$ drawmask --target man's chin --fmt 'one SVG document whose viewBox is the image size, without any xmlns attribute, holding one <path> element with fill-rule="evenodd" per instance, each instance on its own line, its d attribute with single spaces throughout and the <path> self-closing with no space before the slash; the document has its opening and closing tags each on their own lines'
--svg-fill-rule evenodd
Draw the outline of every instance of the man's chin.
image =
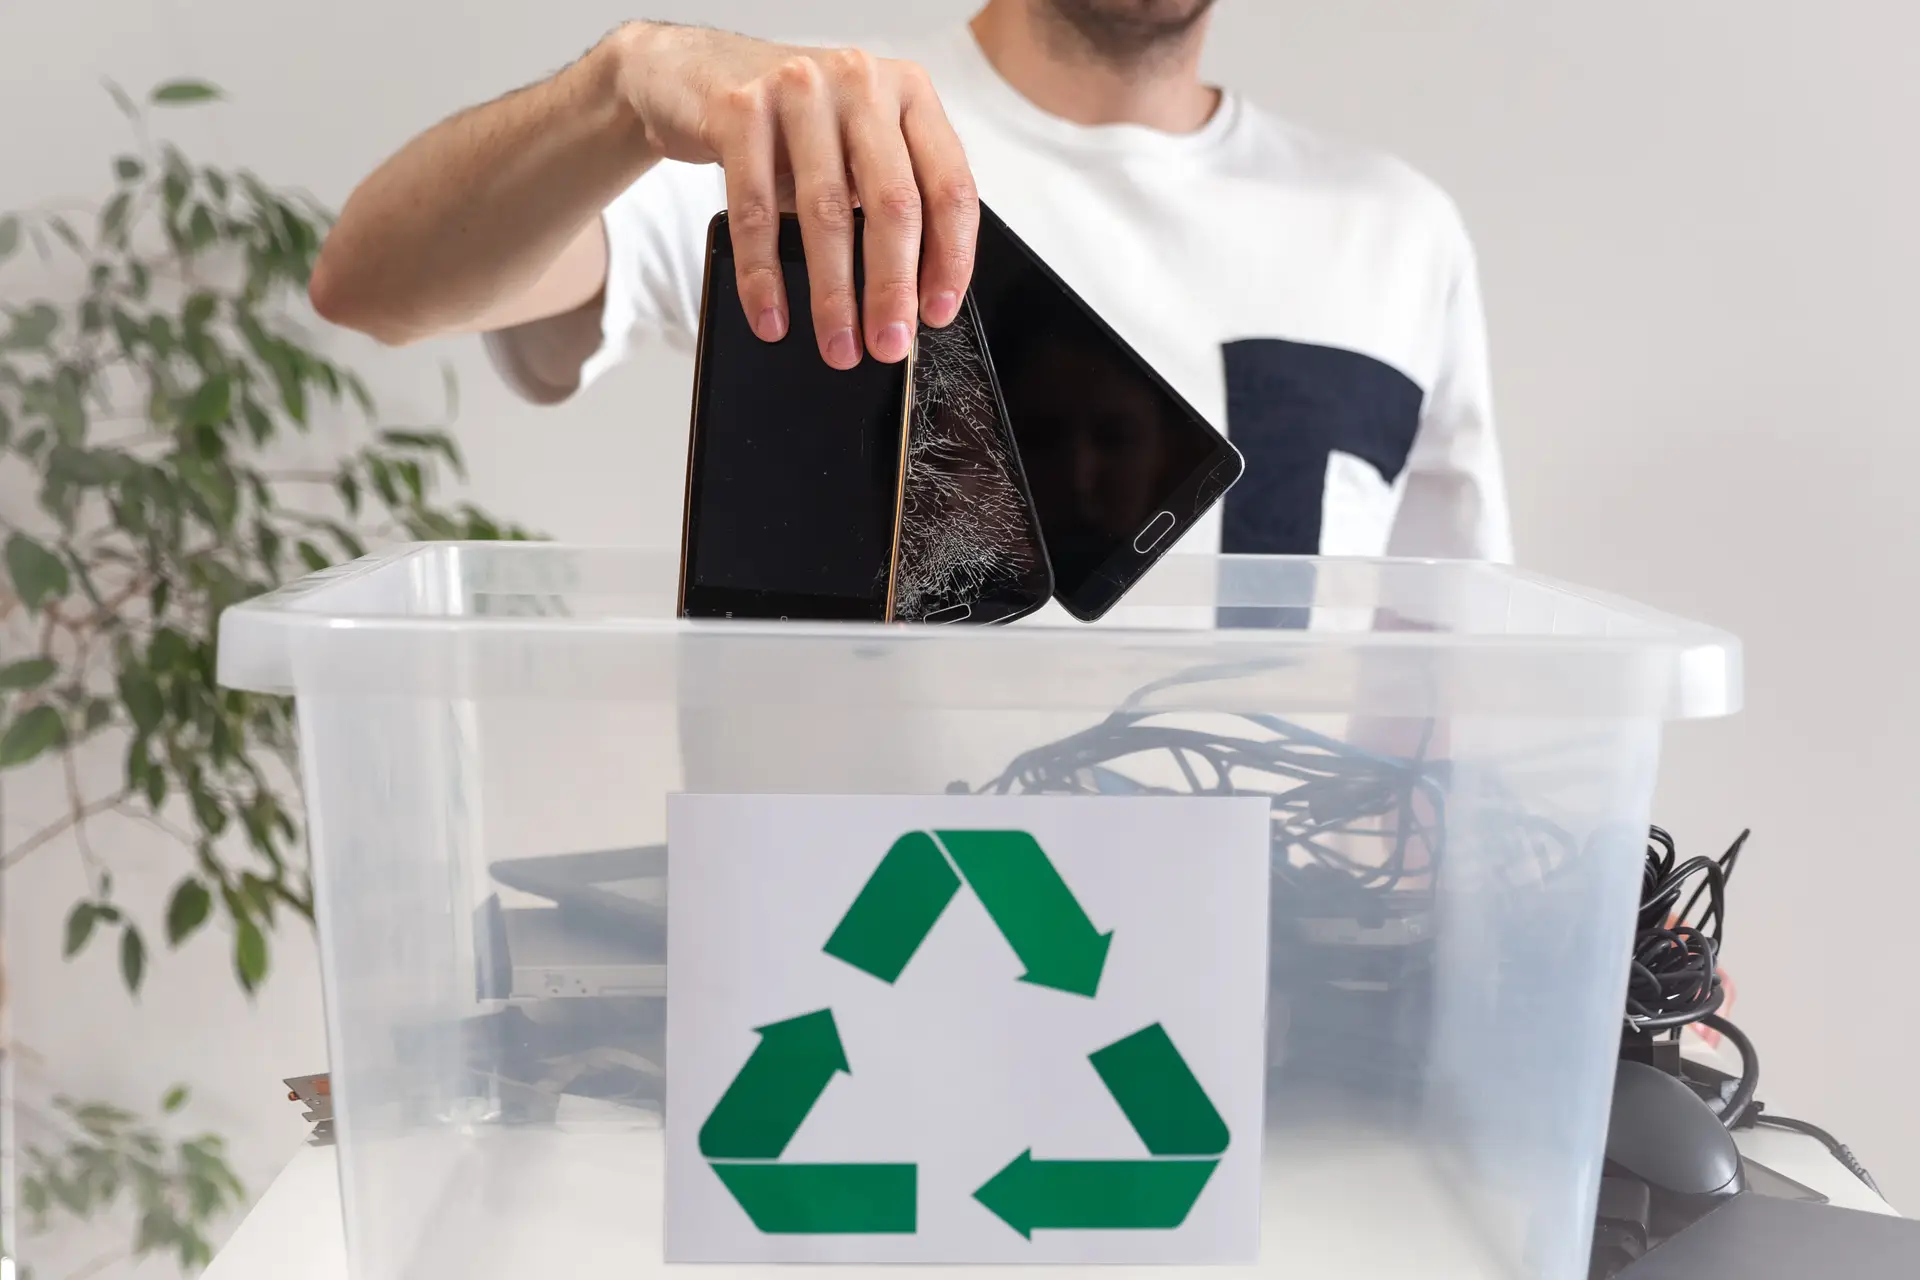
<svg viewBox="0 0 1920 1280">
<path fill-rule="evenodd" d="M 1040 0 L 1058 21 L 1070 28 L 1093 52 L 1115 62 L 1136 62 L 1184 41 L 1210 10 L 1215 0 Z"/>
</svg>

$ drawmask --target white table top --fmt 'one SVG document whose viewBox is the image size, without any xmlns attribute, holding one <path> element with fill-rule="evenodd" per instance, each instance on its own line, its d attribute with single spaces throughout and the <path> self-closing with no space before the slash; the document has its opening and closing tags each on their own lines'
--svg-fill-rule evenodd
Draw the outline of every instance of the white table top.
<svg viewBox="0 0 1920 1280">
<path fill-rule="evenodd" d="M 341 1221 L 338 1169 L 333 1147 L 308 1147 L 299 1152 L 266 1191 L 204 1275 L 204 1280 L 347 1280 L 348 1273 Z M 1829 1197 L 1836 1206 L 1883 1213 L 1895 1211 L 1840 1164 L 1814 1139 L 1793 1133 L 1771 1130 L 1749 1130 L 1738 1135 L 1739 1146 L 1747 1156 Z M 590 1274 L 562 1268 L 552 1274 Z"/>
</svg>

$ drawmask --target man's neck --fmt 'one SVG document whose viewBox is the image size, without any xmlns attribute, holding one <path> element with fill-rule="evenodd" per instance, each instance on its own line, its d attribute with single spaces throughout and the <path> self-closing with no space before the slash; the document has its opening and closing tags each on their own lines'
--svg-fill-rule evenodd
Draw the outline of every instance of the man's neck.
<svg viewBox="0 0 1920 1280">
<path fill-rule="evenodd" d="M 1200 129 L 1219 107 L 1221 92 L 1200 82 L 1199 65 L 1206 24 L 1204 18 L 1178 41 L 1128 65 L 1116 65 L 1078 42 L 1076 34 L 1038 10 L 1039 0 L 991 0 L 969 25 L 989 62 L 1009 84 L 1044 112 L 1082 125 L 1138 124 L 1174 134 Z"/>
</svg>

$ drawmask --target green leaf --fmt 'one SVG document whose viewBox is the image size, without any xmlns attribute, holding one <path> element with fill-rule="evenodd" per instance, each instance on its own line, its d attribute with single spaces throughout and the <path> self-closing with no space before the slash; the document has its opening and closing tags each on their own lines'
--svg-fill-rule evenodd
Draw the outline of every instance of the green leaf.
<svg viewBox="0 0 1920 1280">
<path fill-rule="evenodd" d="M 283 542 L 280 533 L 264 519 L 256 519 L 254 523 L 254 532 L 258 555 L 262 564 L 272 573 L 277 574 L 283 550 Z M 0 671 L 0 680 L 4 680 L 4 673 Z"/>
<path fill-rule="evenodd" d="M 371 417 L 375 414 L 375 403 L 363 380 L 353 373 L 349 372 L 344 375 L 344 381 L 348 391 L 366 416 Z"/>
<path fill-rule="evenodd" d="M 103 239 L 116 244 L 123 243 L 127 217 L 131 203 L 131 193 L 123 191 L 114 196 L 105 207 L 100 216 L 100 233 Z"/>
<path fill-rule="evenodd" d="M 186 1104 L 190 1096 L 188 1088 L 183 1085 L 175 1085 L 164 1097 L 162 1103 L 163 1113 L 172 1114 L 179 1112 Z"/>
<path fill-rule="evenodd" d="M 135 262 L 129 266 L 130 285 L 133 297 L 137 300 L 144 301 L 149 293 L 151 281 L 149 269 L 144 263 Z"/>
<path fill-rule="evenodd" d="M 66 219 L 59 217 L 48 218 L 48 224 L 59 238 L 76 254 L 86 255 L 86 248 L 83 242 Z"/>
<path fill-rule="evenodd" d="M 117 107 L 129 118 L 138 118 L 139 110 L 121 86 L 111 80 L 103 81 L 104 85 Z"/>
<path fill-rule="evenodd" d="M 270 418 L 257 402 L 249 398 L 243 402 L 242 411 L 253 441 L 256 445 L 265 443 L 274 435 L 274 425 Z"/>
<path fill-rule="evenodd" d="M 224 203 L 228 199 L 229 191 L 229 184 L 225 175 L 218 171 L 208 168 L 203 171 L 203 178 L 207 187 L 216 199 Z"/>
<path fill-rule="evenodd" d="M 53 398 L 49 415 L 59 437 L 68 443 L 78 443 L 85 434 L 87 420 L 81 372 L 71 367 L 61 367 L 53 381 Z"/>
<path fill-rule="evenodd" d="M 329 522 L 328 528 L 335 541 L 341 548 L 344 559 L 349 560 L 359 559 L 367 554 L 365 545 L 352 530 L 341 524 Z"/>
<path fill-rule="evenodd" d="M 185 669 L 191 661 L 191 648 L 185 636 L 171 627 L 162 627 L 155 632 L 148 651 L 148 661 L 156 671 L 175 671 Z"/>
<path fill-rule="evenodd" d="M 183 308 L 181 327 L 189 342 L 197 341 L 217 309 L 218 299 L 213 293 L 202 290 L 191 295 Z"/>
<path fill-rule="evenodd" d="M 136 1257 L 143 1257 L 164 1247 L 177 1246 L 181 1230 L 170 1210 L 162 1206 L 149 1209 L 142 1215 L 138 1225 L 133 1248 Z"/>
<path fill-rule="evenodd" d="M 28 763 L 65 740 L 65 724 L 58 711 L 50 706 L 42 705 L 30 709 L 11 722 L 0 736 L 0 769 L 14 768 Z"/>
<path fill-rule="evenodd" d="M 5 550 L 5 559 L 14 592 L 29 610 L 37 610 L 44 603 L 62 598 L 71 590 L 70 576 L 66 566 L 58 557 L 24 533 L 16 532 L 9 537 Z"/>
<path fill-rule="evenodd" d="M 115 171 L 117 178 L 122 181 L 131 182 L 137 181 L 144 176 L 145 168 L 143 162 L 132 156 L 119 156 L 115 162 Z"/>
<path fill-rule="evenodd" d="M 155 766 L 150 768 L 145 777 L 145 793 L 149 801 L 150 808 L 157 813 L 162 808 L 168 793 L 168 778 L 165 769 Z"/>
<path fill-rule="evenodd" d="M 123 309 L 114 308 L 111 313 L 110 320 L 123 353 L 131 357 L 146 338 L 146 330 Z"/>
<path fill-rule="evenodd" d="M 20 237 L 20 221 L 17 215 L 0 215 L 0 261 L 3 261 L 17 250 Z"/>
<path fill-rule="evenodd" d="M 70 960 L 84 948 L 89 940 L 100 914 L 95 905 L 88 902 L 80 902 L 73 907 L 67 919 L 63 957 Z"/>
<path fill-rule="evenodd" d="M 368 454 L 366 461 L 368 474 L 381 498 L 390 508 L 401 505 L 399 490 L 394 478 L 393 467 L 386 459 L 374 454 Z"/>
<path fill-rule="evenodd" d="M 216 86 L 202 81 L 188 80 L 177 80 L 160 85 L 152 91 L 149 101 L 157 105 L 185 105 L 216 100 L 224 96 Z"/>
<path fill-rule="evenodd" d="M 208 919 L 212 903 L 211 893 L 199 879 L 189 878 L 181 881 L 170 899 L 166 920 L 167 934 L 170 946 L 177 947 L 193 935 Z"/>
<path fill-rule="evenodd" d="M 317 546 L 310 541 L 303 539 L 298 542 L 296 550 L 304 566 L 311 572 L 320 572 L 330 567 L 331 562 Z"/>
<path fill-rule="evenodd" d="M 232 379 L 225 375 L 216 375 L 209 378 L 199 386 L 180 411 L 182 420 L 190 425 L 201 426 L 217 426 L 227 421 L 231 413 Z"/>
<path fill-rule="evenodd" d="M 213 244 L 218 238 L 218 231 L 208 207 L 204 205 L 197 205 L 194 210 L 189 221 L 189 242 L 193 250 L 197 252 Z"/>
<path fill-rule="evenodd" d="M 51 659 L 42 657 L 22 660 L 0 667 L 0 691 L 36 689 L 45 684 L 57 671 L 57 664 Z"/>
<path fill-rule="evenodd" d="M 191 798 L 196 820 L 210 836 L 218 837 L 226 828 L 228 821 L 226 809 L 212 793 L 199 786 L 192 790 Z"/>
<path fill-rule="evenodd" d="M 136 668 L 123 671 L 119 681 L 119 691 L 139 735 L 149 735 L 157 729 L 164 715 L 164 699 L 157 684 L 145 670 Z"/>
<path fill-rule="evenodd" d="M 63 443 L 55 446 L 47 465 L 48 477 L 57 481 L 88 487 L 95 487 L 121 482 L 131 474 L 136 465 L 125 453 L 115 449 L 85 450 Z"/>
<path fill-rule="evenodd" d="M 390 446 L 435 453 L 444 458 L 456 475 L 465 478 L 464 461 L 457 444 L 448 432 L 436 430 L 388 430 L 381 433 L 381 439 Z"/>
<path fill-rule="evenodd" d="M 46 349 L 59 326 L 59 314 L 50 304 L 39 303 L 22 311 L 10 311 L 11 322 L 8 332 L 0 340 L 0 350 L 14 350 L 29 351 Z"/>
<path fill-rule="evenodd" d="M 298 372 L 290 366 L 284 364 L 275 367 L 273 371 L 280 388 L 284 405 L 288 414 L 299 425 L 303 427 L 307 424 L 306 394 L 304 385 Z"/>
<path fill-rule="evenodd" d="M 121 934 L 120 957 L 121 974 L 129 992 L 137 994 L 143 982 L 146 960 L 146 952 L 144 940 L 137 929 L 129 925 L 124 927 Z"/>
<path fill-rule="evenodd" d="M 235 947 L 235 965 L 243 987 L 250 993 L 256 991 L 264 980 L 268 969 L 268 956 L 266 939 L 257 925 L 250 919 L 242 917 L 237 920 Z"/>
<path fill-rule="evenodd" d="M 84 722 L 84 733 L 91 734 L 106 726 L 113 719 L 113 703 L 106 699 L 93 699 L 87 704 Z"/>
</svg>

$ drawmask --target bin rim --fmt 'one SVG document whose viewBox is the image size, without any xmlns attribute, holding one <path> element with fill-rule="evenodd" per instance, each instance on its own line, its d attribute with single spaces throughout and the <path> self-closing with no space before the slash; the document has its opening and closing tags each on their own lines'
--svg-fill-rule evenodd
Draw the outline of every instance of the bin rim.
<svg viewBox="0 0 1920 1280">
<path fill-rule="evenodd" d="M 1212 629 L 1108 622 L 1093 626 L 942 627 L 852 622 L 702 621 L 666 616 L 522 616 L 329 610 L 326 601 L 365 579 L 425 557 L 468 554 L 678 557 L 665 548 L 543 542 L 444 541 L 400 544 L 306 576 L 226 609 L 219 620 L 218 683 L 231 689 L 284 694 L 299 692 L 294 657 L 296 639 L 327 633 L 374 633 L 385 636 L 501 637 L 551 635 L 677 642 L 702 635 L 737 642 L 826 642 L 907 650 L 919 645 L 1047 649 L 1083 645 L 1132 650 L 1191 650 L 1200 636 L 1227 661 L 1254 648 L 1307 654 L 1316 651 L 1552 652 L 1569 657 L 1658 653 L 1672 657 L 1684 687 L 1663 718 L 1690 719 L 1728 715 L 1740 710 L 1743 656 L 1740 640 L 1724 630 L 1529 570 L 1489 562 L 1423 557 L 1338 557 L 1181 554 L 1163 560 L 1156 573 L 1173 563 L 1309 568 L 1332 566 L 1347 572 L 1427 568 L 1459 574 L 1484 573 L 1607 613 L 1632 629 L 1615 634 L 1465 632 L 1442 629 L 1340 630 L 1244 628 Z M 1276 602 L 1215 607 L 1282 610 L 1300 607 Z"/>
</svg>

